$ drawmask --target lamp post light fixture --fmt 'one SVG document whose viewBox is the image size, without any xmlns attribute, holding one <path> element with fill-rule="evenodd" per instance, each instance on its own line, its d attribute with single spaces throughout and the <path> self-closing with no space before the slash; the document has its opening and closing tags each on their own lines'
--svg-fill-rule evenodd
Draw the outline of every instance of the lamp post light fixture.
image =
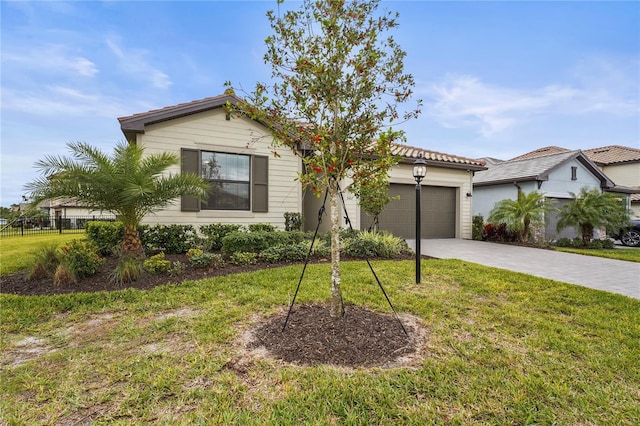
<svg viewBox="0 0 640 426">
<path fill-rule="evenodd" d="M 416 246 L 415 255 L 416 271 L 415 269 L 416 284 L 420 284 L 421 266 L 421 182 L 426 175 L 427 171 L 427 166 L 422 154 L 421 152 L 416 160 L 415 160 L 413 168 L 413 176 L 416 181 Z"/>
</svg>

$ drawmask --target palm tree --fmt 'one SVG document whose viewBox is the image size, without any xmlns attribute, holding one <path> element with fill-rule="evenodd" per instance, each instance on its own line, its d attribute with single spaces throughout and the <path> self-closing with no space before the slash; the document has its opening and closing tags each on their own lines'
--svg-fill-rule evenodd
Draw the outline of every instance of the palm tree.
<svg viewBox="0 0 640 426">
<path fill-rule="evenodd" d="M 575 226 L 580 229 L 583 246 L 588 246 L 592 238 L 594 229 L 604 227 L 608 230 L 617 230 L 624 227 L 629 221 L 628 215 L 624 201 L 614 194 L 603 192 L 596 188 L 590 190 L 586 187 L 582 187 L 578 195 L 570 193 L 573 201 L 562 206 L 559 212 L 559 220 L 556 227 L 558 231 L 569 226 Z"/>
<path fill-rule="evenodd" d="M 36 162 L 35 167 L 43 173 L 41 177 L 26 185 L 35 203 L 48 199 L 63 198 L 71 199 L 91 210 L 112 212 L 124 225 L 124 235 L 122 245 L 122 256 L 145 257 L 137 228 L 144 216 L 165 207 L 182 194 L 205 198 L 210 184 L 195 174 L 182 173 L 174 175 L 165 173 L 169 167 L 179 164 L 180 160 L 179 156 L 166 152 L 143 157 L 144 149 L 135 144 L 123 142 L 116 146 L 112 155 L 108 155 L 85 143 L 74 142 L 68 144 L 72 157 L 46 156 L 44 160 Z"/>
<path fill-rule="evenodd" d="M 553 210 L 543 193 L 535 191 L 526 194 L 518 188 L 517 200 L 505 199 L 498 202 L 491 211 L 488 220 L 492 223 L 506 223 L 509 229 L 515 231 L 520 242 L 527 242 L 529 237 L 530 231 L 532 225 L 544 223 L 544 213 Z"/>
</svg>

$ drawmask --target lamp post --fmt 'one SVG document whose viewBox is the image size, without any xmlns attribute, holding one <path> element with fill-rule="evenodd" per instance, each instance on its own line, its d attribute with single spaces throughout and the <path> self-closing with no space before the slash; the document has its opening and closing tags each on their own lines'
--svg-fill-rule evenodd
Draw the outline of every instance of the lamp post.
<svg viewBox="0 0 640 426">
<path fill-rule="evenodd" d="M 416 284 L 420 284 L 421 264 L 421 189 L 421 181 L 426 176 L 427 170 L 426 163 L 421 152 L 416 160 L 415 160 L 413 168 L 413 176 L 416 181 L 416 260 L 416 268 L 415 272 L 416 280 Z"/>
</svg>

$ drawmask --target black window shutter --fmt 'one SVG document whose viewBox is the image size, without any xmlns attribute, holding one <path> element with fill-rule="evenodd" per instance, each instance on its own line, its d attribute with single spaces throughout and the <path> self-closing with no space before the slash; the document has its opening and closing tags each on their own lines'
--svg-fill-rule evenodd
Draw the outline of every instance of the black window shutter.
<svg viewBox="0 0 640 426">
<path fill-rule="evenodd" d="M 181 172 L 186 173 L 191 172 L 200 175 L 200 154 L 198 150 L 186 149 L 181 149 Z M 200 211 L 200 201 L 198 198 L 191 196 L 181 196 L 181 211 L 188 211 L 195 212 Z"/>
<path fill-rule="evenodd" d="M 252 165 L 252 183 L 251 181 L 252 189 L 252 212 L 268 212 L 268 156 L 253 156 L 251 161 Z"/>
</svg>

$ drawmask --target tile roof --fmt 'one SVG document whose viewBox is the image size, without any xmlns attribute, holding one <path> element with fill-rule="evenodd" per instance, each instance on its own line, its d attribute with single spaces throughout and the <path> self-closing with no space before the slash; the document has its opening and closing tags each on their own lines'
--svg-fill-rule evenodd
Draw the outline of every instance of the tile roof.
<svg viewBox="0 0 640 426">
<path fill-rule="evenodd" d="M 452 165 L 457 165 L 468 168 L 472 170 L 485 170 L 485 161 L 478 159 L 474 159 L 442 153 L 421 148 L 409 146 L 401 144 L 395 144 L 392 148 L 392 154 L 403 158 L 407 162 L 417 159 L 421 155 L 429 165 L 430 162 L 441 163 L 448 163 Z"/>
<path fill-rule="evenodd" d="M 513 158 L 506 161 L 515 161 L 534 158 L 554 154 L 569 152 L 570 150 L 562 147 L 554 146 L 548 146 L 546 147 L 540 148 Z"/>
<path fill-rule="evenodd" d="M 606 165 L 631 162 L 640 162 L 640 149 L 616 145 L 582 150 L 588 156 L 590 160 L 599 165 Z"/>
</svg>

